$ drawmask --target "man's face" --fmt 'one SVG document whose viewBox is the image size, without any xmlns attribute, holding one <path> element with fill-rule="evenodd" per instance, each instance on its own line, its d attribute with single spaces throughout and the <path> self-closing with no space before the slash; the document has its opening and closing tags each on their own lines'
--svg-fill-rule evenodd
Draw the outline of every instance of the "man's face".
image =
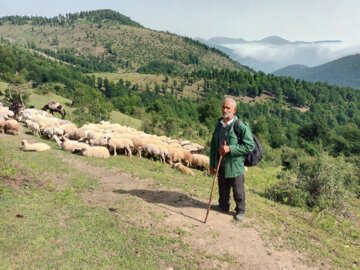
<svg viewBox="0 0 360 270">
<path fill-rule="evenodd" d="M 235 106 L 234 108 L 234 103 L 230 101 L 226 100 L 223 102 L 222 109 L 221 107 L 222 112 L 223 120 L 227 121 L 232 119 L 234 117 L 236 110 Z"/>
</svg>

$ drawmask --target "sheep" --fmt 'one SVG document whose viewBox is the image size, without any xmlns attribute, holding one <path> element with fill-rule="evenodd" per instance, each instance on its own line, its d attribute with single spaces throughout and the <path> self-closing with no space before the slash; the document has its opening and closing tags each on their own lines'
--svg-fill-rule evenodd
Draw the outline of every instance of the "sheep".
<svg viewBox="0 0 360 270">
<path fill-rule="evenodd" d="M 5 119 L 0 117 L 0 133 L 4 133 L 5 121 Z"/>
<path fill-rule="evenodd" d="M 32 132 L 33 134 L 38 136 L 39 138 L 40 136 L 40 125 L 36 122 L 34 122 L 28 119 L 28 120 L 25 121 L 25 122 L 27 126 Z"/>
<path fill-rule="evenodd" d="M 49 150 L 52 148 L 50 146 L 44 143 L 39 142 L 37 143 L 28 143 L 27 140 L 23 140 L 21 141 L 22 147 L 20 148 L 24 151 L 32 151 L 39 152 Z"/>
<path fill-rule="evenodd" d="M 91 157 L 104 158 L 108 158 L 110 157 L 110 153 L 108 149 L 106 147 L 100 146 L 95 146 L 85 149 L 81 150 L 80 153 L 84 156 Z"/>
<path fill-rule="evenodd" d="M 192 154 L 188 151 L 184 149 L 170 146 L 167 146 L 168 150 L 167 159 L 170 164 L 171 164 L 174 162 L 181 162 L 181 161 L 187 166 L 189 166 L 191 164 L 192 160 Z"/>
<path fill-rule="evenodd" d="M 60 127 L 45 127 L 42 131 L 43 136 L 44 136 L 50 139 L 51 137 L 52 139 L 54 135 L 59 136 L 63 136 L 64 132 L 63 131 Z"/>
<path fill-rule="evenodd" d="M 194 174 L 192 170 L 185 166 L 180 163 L 174 163 L 173 166 L 175 168 L 182 173 L 188 175 L 194 176 Z"/>
<path fill-rule="evenodd" d="M 154 157 L 155 156 L 159 157 L 161 162 L 164 163 L 165 163 L 165 156 L 168 155 L 168 150 L 165 146 L 161 145 L 153 144 L 146 144 L 143 146 L 143 150 L 148 153 Z"/>
<path fill-rule="evenodd" d="M 192 153 L 200 153 L 204 148 L 204 147 L 198 144 L 194 143 L 192 143 L 184 145 L 181 147 L 187 150 Z"/>
<path fill-rule="evenodd" d="M 209 157 L 201 154 L 192 154 L 192 166 L 196 168 L 199 168 L 208 170 L 209 168 Z"/>
<path fill-rule="evenodd" d="M 15 120 L 13 119 L 9 119 L 11 120 L 6 120 L 5 123 L 4 127 L 5 133 L 13 134 L 14 135 L 18 135 L 21 129 L 21 127 L 19 123 Z"/>
<path fill-rule="evenodd" d="M 181 162 L 181 158 L 183 155 L 182 151 L 178 148 L 170 146 L 168 148 L 168 154 L 166 156 L 167 160 L 171 166 L 175 162 Z"/>
<path fill-rule="evenodd" d="M 77 129 L 78 129 L 76 125 L 71 123 L 70 124 L 60 125 L 60 127 L 63 131 L 64 135 L 65 136 L 70 139 L 72 139 L 76 138 Z"/>
<path fill-rule="evenodd" d="M 134 148 L 134 146 L 133 141 L 127 138 L 113 138 L 109 137 L 107 141 L 107 145 L 109 146 L 110 151 L 114 151 L 114 156 L 118 155 L 117 154 L 117 150 L 122 149 L 124 149 L 127 155 L 130 157 L 132 156 L 132 151 L 130 150 Z"/>
<path fill-rule="evenodd" d="M 109 137 L 105 136 L 103 136 L 93 139 L 88 140 L 88 141 L 91 147 L 92 146 L 108 146 L 108 141 Z"/>
<path fill-rule="evenodd" d="M 55 134 L 53 137 L 57 143 L 59 147 L 65 151 L 72 152 L 77 152 L 81 151 L 90 147 L 88 144 L 76 141 L 69 140 L 64 137 L 62 138 L 66 141 L 62 142 Z"/>
</svg>

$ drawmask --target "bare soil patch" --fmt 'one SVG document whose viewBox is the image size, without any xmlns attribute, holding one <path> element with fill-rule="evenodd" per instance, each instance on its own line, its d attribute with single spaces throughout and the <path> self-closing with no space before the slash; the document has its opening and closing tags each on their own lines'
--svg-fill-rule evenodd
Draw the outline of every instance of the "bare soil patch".
<svg viewBox="0 0 360 270">
<path fill-rule="evenodd" d="M 158 186 L 148 179 L 142 179 L 126 174 L 114 169 L 109 169 L 92 166 L 83 161 L 66 159 L 69 165 L 100 180 L 100 184 L 96 188 L 87 190 L 81 193 L 83 200 L 91 206 L 100 206 L 106 208 L 115 215 L 127 220 L 129 223 L 149 229 L 156 228 L 161 228 L 173 235 L 179 237 L 193 248 L 199 252 L 220 258 L 228 258 L 228 260 L 218 259 L 212 260 L 212 265 L 203 265 L 202 267 L 221 269 L 317 269 L 306 264 L 304 255 L 296 251 L 284 250 L 278 250 L 270 243 L 264 243 L 254 225 L 254 221 L 248 218 L 241 222 L 234 221 L 231 213 L 224 214 L 219 212 L 211 211 L 207 223 L 203 223 L 206 212 L 207 202 L 187 195 L 179 191 Z M 127 205 L 126 209 L 118 207 L 118 205 Z"/>
</svg>

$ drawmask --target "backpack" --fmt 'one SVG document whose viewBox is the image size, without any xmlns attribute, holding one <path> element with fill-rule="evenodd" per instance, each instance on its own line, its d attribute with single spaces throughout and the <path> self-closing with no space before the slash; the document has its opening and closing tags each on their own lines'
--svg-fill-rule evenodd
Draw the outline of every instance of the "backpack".
<svg viewBox="0 0 360 270">
<path fill-rule="evenodd" d="M 254 150 L 245 156 L 244 163 L 244 165 L 248 167 L 257 165 L 257 163 L 259 163 L 261 161 L 263 153 L 263 148 L 260 142 L 256 136 L 254 135 L 252 135 L 255 146 Z M 240 121 L 239 119 L 235 121 L 234 126 L 234 131 L 238 139 L 238 141 L 241 141 L 242 139 L 240 134 L 239 125 Z"/>
</svg>

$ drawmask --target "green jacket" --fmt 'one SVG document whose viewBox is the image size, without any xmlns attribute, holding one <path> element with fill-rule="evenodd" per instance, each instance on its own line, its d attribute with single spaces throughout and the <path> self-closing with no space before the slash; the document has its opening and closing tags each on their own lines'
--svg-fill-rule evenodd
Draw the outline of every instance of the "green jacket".
<svg viewBox="0 0 360 270">
<path fill-rule="evenodd" d="M 230 126 L 230 130 L 226 140 L 227 143 L 230 147 L 230 152 L 223 157 L 225 164 L 225 178 L 231 178 L 239 176 L 244 174 L 244 156 L 253 151 L 255 147 L 253 140 L 252 133 L 249 126 L 241 121 L 239 121 L 239 130 L 241 135 L 242 141 L 238 141 L 237 137 L 234 130 L 233 126 L 235 122 L 238 118 L 235 116 L 233 121 Z M 219 147 L 219 130 L 222 124 L 220 122 L 222 118 L 219 120 L 212 137 L 210 149 L 210 168 L 217 168 L 217 166 L 220 156 L 218 151 Z"/>
</svg>

